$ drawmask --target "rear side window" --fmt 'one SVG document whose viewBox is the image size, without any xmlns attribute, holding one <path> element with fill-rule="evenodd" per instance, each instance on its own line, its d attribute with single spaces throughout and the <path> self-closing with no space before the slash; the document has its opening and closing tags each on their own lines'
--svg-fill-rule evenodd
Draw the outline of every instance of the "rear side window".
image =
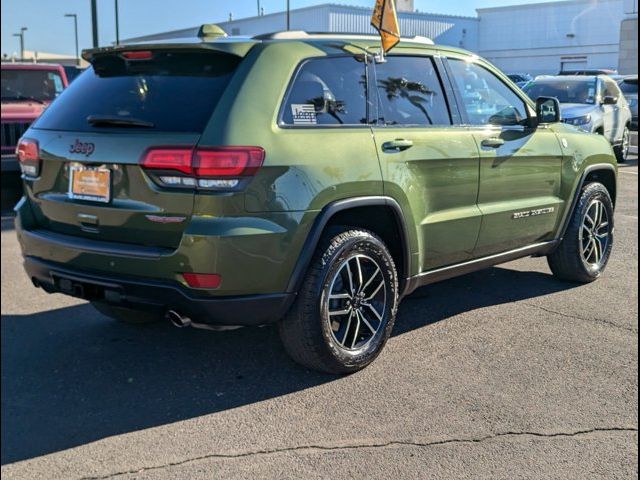
<svg viewBox="0 0 640 480">
<path fill-rule="evenodd" d="M 299 70 L 292 84 L 283 106 L 282 121 L 285 125 L 304 126 L 327 125 L 358 125 L 367 124 L 366 91 L 366 74 L 364 62 L 354 57 L 315 58 L 304 63 Z"/>
<path fill-rule="evenodd" d="M 455 82 L 459 90 L 463 103 L 463 107 L 466 112 L 469 124 L 474 125 L 488 125 L 509 126 L 526 125 L 528 118 L 526 103 L 499 78 L 488 70 L 479 65 L 451 58 L 449 62 Z"/>
<path fill-rule="evenodd" d="M 376 64 L 376 89 L 379 103 L 378 124 L 387 125 L 421 126 L 430 125 L 451 125 L 451 120 L 443 90 L 433 60 L 427 57 L 400 57 L 388 56 L 386 63 Z"/>
<path fill-rule="evenodd" d="M 97 58 L 87 72 L 79 76 L 37 121 L 36 128 L 70 131 L 94 132 L 110 129 L 140 129 L 135 123 L 145 124 L 144 131 L 181 132 L 201 133 L 205 127 L 239 63 L 240 59 L 234 56 L 205 52 L 154 52 L 151 60 L 126 60 L 117 54 Z M 91 117 L 102 117 L 117 120 L 106 124 L 92 124 L 87 121 Z"/>
</svg>

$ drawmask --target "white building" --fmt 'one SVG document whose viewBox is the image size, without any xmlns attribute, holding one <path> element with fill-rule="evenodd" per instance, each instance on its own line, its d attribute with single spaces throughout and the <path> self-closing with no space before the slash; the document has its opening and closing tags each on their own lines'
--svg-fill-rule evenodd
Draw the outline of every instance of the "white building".
<svg viewBox="0 0 640 480">
<path fill-rule="evenodd" d="M 465 17 L 407 11 L 398 11 L 400 28 L 403 36 L 423 36 L 433 39 L 436 43 L 457 46 L 470 50 L 478 50 L 478 19 L 474 17 Z M 314 32 L 359 33 L 376 34 L 370 23 L 373 8 L 347 6 L 334 4 L 325 4 L 290 10 L 290 29 Z M 249 36 L 286 30 L 286 12 L 279 12 L 260 16 L 239 19 L 216 23 L 230 35 L 237 36 Z M 122 43 L 132 43 L 144 41 L 196 36 L 199 26 L 122 40 Z M 399 8 L 412 8 L 413 1 L 405 1 L 398 4 Z"/>
<path fill-rule="evenodd" d="M 460 47 L 477 52 L 507 72 L 518 72 L 536 74 L 557 74 L 561 69 L 590 68 L 619 68 L 622 73 L 637 73 L 638 29 L 637 0 L 573 0 L 495 8 L 479 9 L 476 17 L 463 17 L 413 11 L 413 0 L 397 0 L 400 28 L 403 36 L 425 36 L 431 38 L 438 44 Z M 372 8 L 355 7 L 333 4 L 325 4 L 292 10 L 290 14 L 290 29 L 312 32 L 359 33 L 376 33 L 370 25 Z M 232 20 L 218 24 L 232 36 L 248 36 L 285 30 L 287 25 L 286 13 L 280 12 L 261 16 Z M 196 36 L 199 26 L 128 39 L 124 43 Z"/>
<path fill-rule="evenodd" d="M 622 23 L 620 34 L 620 57 L 619 68 L 621 73 L 638 73 L 638 0 L 625 0 L 624 7 L 625 18 Z"/>
<path fill-rule="evenodd" d="M 621 26 L 625 18 L 625 0 L 571 0 L 557 2 L 482 9 L 477 10 L 480 22 L 479 33 L 479 54 L 488 59 L 505 71 L 550 74 L 555 74 L 562 70 L 605 68 L 617 69 L 620 63 L 621 45 Z M 637 16 L 636 12 L 636 56 L 637 60 Z"/>
</svg>

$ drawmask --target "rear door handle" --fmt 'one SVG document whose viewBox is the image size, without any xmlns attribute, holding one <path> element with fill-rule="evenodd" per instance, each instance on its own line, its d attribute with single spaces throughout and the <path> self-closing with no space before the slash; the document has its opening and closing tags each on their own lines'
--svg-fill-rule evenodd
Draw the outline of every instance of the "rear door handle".
<svg viewBox="0 0 640 480">
<path fill-rule="evenodd" d="M 482 141 L 481 144 L 483 147 L 494 148 L 499 148 L 503 146 L 504 146 L 505 142 L 503 139 L 499 138 L 487 138 Z"/>
<path fill-rule="evenodd" d="M 386 142 L 382 145 L 382 150 L 387 151 L 398 152 L 406 150 L 412 147 L 414 144 L 412 140 L 400 139 L 395 140 Z"/>
</svg>

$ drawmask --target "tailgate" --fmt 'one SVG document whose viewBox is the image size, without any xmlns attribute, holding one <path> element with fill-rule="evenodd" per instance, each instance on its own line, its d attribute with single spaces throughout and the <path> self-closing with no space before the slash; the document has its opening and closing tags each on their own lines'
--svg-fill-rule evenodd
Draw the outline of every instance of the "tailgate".
<svg viewBox="0 0 640 480">
<path fill-rule="evenodd" d="M 176 248 L 192 214 L 194 193 L 188 190 L 168 190 L 157 187 L 138 164 L 147 147 L 158 142 L 157 135 L 123 134 L 115 136 L 106 134 L 96 135 L 61 133 L 56 134 L 39 131 L 37 135 L 30 134 L 30 138 L 34 138 L 39 141 L 42 166 L 40 178 L 31 184 L 29 191 L 33 210 L 38 224 L 48 230 L 64 234 L 117 242 Z M 80 178 L 77 172 L 96 169 L 105 174 L 96 181 L 106 181 L 108 190 L 107 198 L 103 200 L 94 195 L 103 193 L 98 189 L 84 190 L 90 195 L 82 195 L 82 186 L 78 178 L 86 184 L 91 182 L 92 178 Z M 162 142 L 177 145 L 196 145 L 199 135 L 193 134 L 162 135 Z M 75 195 L 71 181 L 72 172 L 76 176 Z"/>
</svg>

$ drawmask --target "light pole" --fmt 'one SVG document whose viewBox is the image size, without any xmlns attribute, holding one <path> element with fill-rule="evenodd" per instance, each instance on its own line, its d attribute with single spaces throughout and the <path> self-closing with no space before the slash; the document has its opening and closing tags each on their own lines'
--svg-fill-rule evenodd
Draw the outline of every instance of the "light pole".
<svg viewBox="0 0 640 480">
<path fill-rule="evenodd" d="M 286 30 L 289 31 L 290 29 L 290 0 L 287 0 L 286 5 Z"/>
<path fill-rule="evenodd" d="M 119 15 L 118 0 L 114 0 L 115 14 L 115 29 L 116 41 L 116 45 L 119 45 Z"/>
<path fill-rule="evenodd" d="M 64 17 L 74 18 L 73 19 L 74 23 L 75 41 L 75 48 L 76 66 L 79 66 L 80 64 L 79 52 L 78 33 L 77 14 L 65 14 Z"/>
<path fill-rule="evenodd" d="M 93 47 L 96 48 L 99 46 L 98 33 L 98 27 L 97 4 L 97 0 L 91 0 L 91 7 L 92 29 L 92 33 Z"/>
<path fill-rule="evenodd" d="M 21 33 L 14 33 L 13 36 L 21 38 L 20 39 L 20 60 L 24 62 L 24 32 L 28 30 L 26 27 L 21 27 L 20 32 Z"/>
</svg>

